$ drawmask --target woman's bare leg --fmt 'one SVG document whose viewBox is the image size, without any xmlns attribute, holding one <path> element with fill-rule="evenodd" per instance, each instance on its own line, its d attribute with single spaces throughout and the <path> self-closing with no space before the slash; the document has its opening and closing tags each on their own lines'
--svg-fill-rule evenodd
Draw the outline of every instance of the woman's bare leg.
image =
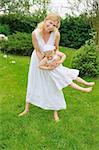
<svg viewBox="0 0 99 150">
<path fill-rule="evenodd" d="M 76 81 L 85 85 L 92 86 L 96 83 L 93 82 L 88 82 L 83 79 L 79 77 L 78 78 L 77 76 Z"/>
<path fill-rule="evenodd" d="M 22 116 L 28 113 L 29 111 L 30 103 L 26 102 L 25 110 L 21 113 L 17 116 Z"/>
<path fill-rule="evenodd" d="M 58 112 L 56 111 L 54 111 L 54 119 L 57 123 L 59 120 Z"/>
<path fill-rule="evenodd" d="M 88 93 L 92 91 L 92 87 L 86 88 L 80 86 L 74 83 L 72 83 L 68 86 L 72 86 L 71 87 L 80 91 L 82 91 Z"/>
</svg>

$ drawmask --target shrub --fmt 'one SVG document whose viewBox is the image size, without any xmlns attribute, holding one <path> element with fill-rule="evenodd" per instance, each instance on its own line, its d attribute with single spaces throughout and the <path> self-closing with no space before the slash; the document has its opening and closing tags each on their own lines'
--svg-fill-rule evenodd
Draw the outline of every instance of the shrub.
<svg viewBox="0 0 99 150">
<path fill-rule="evenodd" d="M 80 70 L 80 76 L 91 76 L 93 77 L 97 75 L 98 73 L 98 66 L 99 68 L 98 63 L 96 48 L 95 43 L 91 40 L 87 42 L 85 42 L 87 43 L 78 50 L 77 51 L 74 56 L 72 60 L 72 67 L 77 69 Z"/>
<path fill-rule="evenodd" d="M 17 32 L 15 31 L 22 32 L 31 33 L 35 28 L 39 22 L 40 22 L 42 18 L 38 16 L 34 15 L 33 16 L 29 16 L 25 15 L 23 17 L 20 13 L 20 15 L 16 13 L 17 14 L 12 14 L 4 15 L 0 16 L 0 22 L 2 25 L 5 24 L 9 26 L 11 33 L 12 34 Z"/>
<path fill-rule="evenodd" d="M 30 56 L 33 50 L 31 35 L 32 34 L 24 33 L 16 32 L 16 34 L 11 35 L 8 37 L 8 41 L 4 42 L 1 42 L 0 47 L 1 51 L 5 52 L 6 53 L 14 54 L 23 55 L 25 56 L 26 55 Z"/>
<path fill-rule="evenodd" d="M 92 31 L 87 18 L 85 17 L 87 16 L 81 15 L 78 17 L 68 16 L 64 19 L 62 21 L 60 29 L 61 37 L 60 41 L 60 45 L 66 47 L 78 49 L 79 48 L 83 45 L 86 43 L 84 42 L 88 40 L 92 37 L 90 33 L 92 32 Z"/>
<path fill-rule="evenodd" d="M 9 35 L 10 34 L 10 30 L 9 26 L 4 24 L 5 25 L 1 25 L 0 23 L 0 34 Z"/>
<path fill-rule="evenodd" d="M 92 36 L 89 34 L 92 32 L 87 18 L 86 15 L 81 15 L 78 17 L 68 16 L 67 15 L 65 19 L 62 19 L 60 30 L 61 36 L 60 45 L 66 47 L 74 48 L 78 49 L 79 48 L 83 45 L 84 45 L 86 40 L 90 39 Z M 9 26 L 11 34 L 15 33 L 16 31 L 21 32 L 25 32 L 30 33 L 36 28 L 37 24 L 43 20 L 46 13 L 42 13 L 41 11 L 37 11 L 32 15 L 30 16 L 18 14 L 17 13 L 15 14 L 1 15 L 0 18 L 0 22 L 2 25 L 5 24 Z"/>
</svg>

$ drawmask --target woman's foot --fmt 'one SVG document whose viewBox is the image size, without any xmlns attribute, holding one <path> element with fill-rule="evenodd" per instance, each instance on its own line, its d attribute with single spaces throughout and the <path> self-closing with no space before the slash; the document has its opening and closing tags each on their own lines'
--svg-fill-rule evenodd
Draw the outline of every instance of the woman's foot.
<svg viewBox="0 0 99 150">
<path fill-rule="evenodd" d="M 90 88 L 84 88 L 84 90 L 83 91 L 87 93 L 91 92 L 92 91 L 92 87 L 88 87 Z"/>
<path fill-rule="evenodd" d="M 54 115 L 54 119 L 57 123 L 59 121 L 59 117 L 57 112 L 55 110 Z"/>
<path fill-rule="evenodd" d="M 95 84 L 95 82 L 86 82 L 86 85 L 89 86 L 94 86 Z"/>
<path fill-rule="evenodd" d="M 18 116 L 22 116 L 27 114 L 29 111 L 30 110 L 24 110 L 23 112 L 18 115 Z"/>
</svg>

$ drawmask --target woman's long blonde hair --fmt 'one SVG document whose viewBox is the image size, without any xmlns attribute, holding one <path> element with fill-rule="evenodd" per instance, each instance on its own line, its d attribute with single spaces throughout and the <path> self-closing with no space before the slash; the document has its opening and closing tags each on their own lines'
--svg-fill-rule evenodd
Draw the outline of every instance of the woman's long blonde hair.
<svg viewBox="0 0 99 150">
<path fill-rule="evenodd" d="M 54 31 L 58 30 L 60 26 L 60 16 L 56 15 L 58 14 L 51 13 L 49 14 L 45 17 L 44 21 L 40 22 L 37 27 L 41 30 L 43 29 L 45 21 L 48 20 L 57 21 L 58 23 L 57 27 L 54 28 Z"/>
</svg>

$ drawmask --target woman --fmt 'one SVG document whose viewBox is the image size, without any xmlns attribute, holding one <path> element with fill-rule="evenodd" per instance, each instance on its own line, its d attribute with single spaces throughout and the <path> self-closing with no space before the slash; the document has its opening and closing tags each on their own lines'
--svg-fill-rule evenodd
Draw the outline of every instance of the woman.
<svg viewBox="0 0 99 150">
<path fill-rule="evenodd" d="M 50 110 L 54 110 L 54 117 L 55 121 L 58 121 L 59 119 L 58 113 L 57 111 L 62 109 L 66 109 L 66 103 L 64 97 L 63 92 L 58 89 L 53 81 L 50 77 L 49 72 L 49 70 L 41 70 L 38 66 L 38 65 L 40 61 L 44 57 L 43 50 L 44 45 L 49 44 L 50 44 L 56 47 L 57 51 L 58 49 L 58 47 L 60 38 L 60 34 L 58 30 L 58 29 L 60 26 L 60 18 L 58 15 L 51 13 L 53 14 L 50 14 L 45 18 L 43 22 L 41 22 L 38 26 L 32 33 L 32 41 L 34 46 L 34 50 L 31 57 L 30 67 L 29 69 L 28 82 L 26 98 L 26 103 L 25 110 L 21 113 L 18 115 L 20 116 L 24 115 L 29 112 L 29 109 L 30 103 L 35 105 L 44 109 Z M 52 66 L 52 69 L 56 68 L 56 67 L 61 64 L 59 63 L 54 62 Z"/>
</svg>

